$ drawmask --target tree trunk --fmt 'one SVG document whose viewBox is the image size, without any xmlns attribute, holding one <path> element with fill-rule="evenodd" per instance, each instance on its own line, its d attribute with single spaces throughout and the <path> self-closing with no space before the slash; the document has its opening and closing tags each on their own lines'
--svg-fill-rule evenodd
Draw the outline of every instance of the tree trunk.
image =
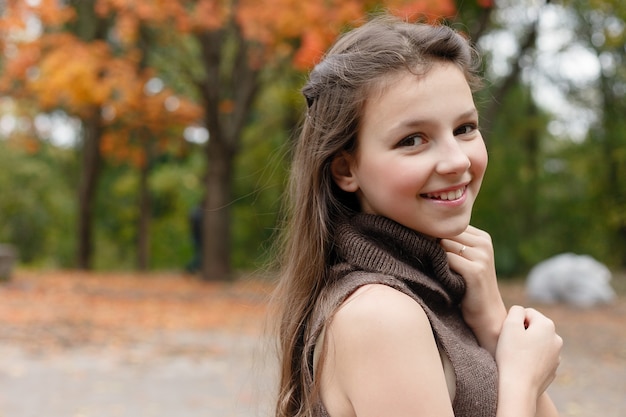
<svg viewBox="0 0 626 417">
<path fill-rule="evenodd" d="M 526 118 L 529 122 L 530 126 L 523 138 L 523 145 L 525 152 L 524 164 L 527 172 L 527 176 L 522 182 L 524 186 L 523 196 L 525 203 L 525 210 L 523 210 L 524 226 L 524 230 L 528 235 L 536 232 L 538 225 L 538 204 L 539 198 L 538 194 L 540 169 L 539 165 L 540 157 L 540 145 L 541 129 L 538 128 L 539 111 L 531 93 L 530 88 L 527 88 L 528 99 Z"/>
<path fill-rule="evenodd" d="M 243 37 L 239 27 L 234 22 L 226 29 L 198 34 L 198 40 L 201 46 L 206 79 L 198 85 L 203 99 L 205 110 L 205 122 L 209 132 L 209 141 L 206 147 L 207 173 L 205 179 L 205 195 L 202 222 L 202 279 L 207 280 L 228 280 L 232 278 L 231 251 L 231 212 L 233 200 L 232 187 L 234 160 L 238 149 L 241 133 L 246 122 L 258 90 L 258 69 L 251 66 L 249 60 L 249 47 Z M 233 57 L 224 45 L 228 39 L 234 42 L 228 45 L 235 48 L 236 52 Z M 229 66 L 223 63 L 230 59 Z"/>
<path fill-rule="evenodd" d="M 522 60 L 527 53 L 535 48 L 538 35 L 539 25 L 539 20 L 537 19 L 532 24 L 523 42 L 519 47 L 519 52 L 515 58 L 513 63 L 513 67 L 511 71 L 500 84 L 491 94 L 489 103 L 481 119 L 481 129 L 487 133 L 490 129 L 490 125 L 497 119 L 497 115 L 501 108 L 501 104 L 507 95 L 519 82 L 522 71 Z"/>
<path fill-rule="evenodd" d="M 624 181 L 624 161 L 623 156 L 626 148 L 623 144 L 623 133 L 626 129 L 626 125 L 623 120 L 624 108 L 620 97 L 615 97 L 613 86 L 615 82 L 601 72 L 600 79 L 600 86 L 603 98 L 602 105 L 602 139 L 603 161 L 605 165 L 606 173 L 604 184 L 604 188 L 600 193 L 607 207 L 607 211 L 613 220 L 609 225 L 613 238 L 612 247 L 616 253 L 624 253 L 626 249 L 626 205 L 626 189 Z M 622 256 L 618 258 L 619 267 L 626 267 L 626 257 Z"/>
<path fill-rule="evenodd" d="M 206 148 L 207 152 L 208 169 L 205 181 L 205 190 L 206 196 L 202 214 L 203 239 L 202 252 L 202 277 L 206 280 L 231 280 L 231 228 L 232 176 L 234 156 L 220 138 L 212 136 Z"/>
<path fill-rule="evenodd" d="M 144 271 L 148 270 L 150 261 L 150 231 L 152 220 L 152 202 L 151 193 L 149 187 L 149 179 L 152 168 L 154 152 L 152 142 L 157 139 L 145 128 L 139 128 L 137 135 L 142 146 L 145 159 L 139 169 L 139 191 L 138 212 L 137 246 L 136 250 L 137 262 L 136 266 L 139 271 Z M 149 51 L 152 47 L 153 43 L 153 39 L 146 27 L 142 25 L 140 28 L 139 37 L 137 43 L 142 51 Z M 147 53 L 143 52 L 137 70 L 137 76 L 140 77 L 142 72 L 147 68 Z"/>
<path fill-rule="evenodd" d="M 93 222 L 96 190 L 101 168 L 100 142 L 102 131 L 98 115 L 89 119 L 83 120 L 83 133 L 82 166 L 80 182 L 79 187 L 78 206 L 78 219 L 77 260 L 77 268 L 85 270 L 91 269 L 92 265 L 93 246 Z"/>
<path fill-rule="evenodd" d="M 77 258 L 77 267 L 84 270 L 91 269 L 94 246 L 93 230 L 95 201 L 95 197 L 102 164 L 100 150 L 100 143 L 103 130 L 100 119 L 100 109 L 96 108 L 91 117 L 82 120 L 83 135 L 82 166 L 78 195 Z M 78 17 L 68 24 L 69 31 L 74 33 L 81 39 L 86 42 L 106 39 L 108 28 L 107 20 L 99 18 L 95 12 L 95 0 L 71 0 L 70 4 L 75 7 Z"/>
<path fill-rule="evenodd" d="M 146 151 L 146 163 L 140 168 L 139 191 L 139 200 L 138 204 L 139 210 L 138 216 L 137 245 L 137 269 L 140 271 L 145 271 L 149 268 L 150 238 L 151 208 L 151 201 L 148 181 L 150 172 L 150 157 L 148 151 Z"/>
</svg>

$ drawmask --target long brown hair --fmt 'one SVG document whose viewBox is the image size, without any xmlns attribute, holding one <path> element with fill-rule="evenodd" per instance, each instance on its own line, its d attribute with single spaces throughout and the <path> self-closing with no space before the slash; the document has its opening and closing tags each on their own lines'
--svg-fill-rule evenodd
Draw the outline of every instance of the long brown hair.
<svg viewBox="0 0 626 417">
<path fill-rule="evenodd" d="M 452 62 L 460 67 L 472 87 L 477 83 L 478 56 L 466 38 L 447 26 L 407 23 L 391 17 L 378 17 L 341 37 L 314 69 L 302 91 L 309 106 L 294 151 L 288 193 L 287 221 L 283 230 L 281 268 L 281 277 L 273 298 L 279 307 L 277 329 L 281 370 L 276 412 L 276 417 L 299 417 L 312 416 L 317 399 L 313 387 L 312 366 L 308 353 L 303 349 L 308 321 L 321 291 L 329 281 L 329 268 L 333 262 L 333 237 L 336 223 L 359 209 L 353 195 L 342 191 L 333 182 L 330 167 L 333 158 L 341 151 L 351 152 L 355 150 L 364 104 L 374 91 L 384 87 L 384 83 L 390 76 L 406 71 L 419 75 L 427 72 L 434 62 L 442 61 Z"/>
</svg>

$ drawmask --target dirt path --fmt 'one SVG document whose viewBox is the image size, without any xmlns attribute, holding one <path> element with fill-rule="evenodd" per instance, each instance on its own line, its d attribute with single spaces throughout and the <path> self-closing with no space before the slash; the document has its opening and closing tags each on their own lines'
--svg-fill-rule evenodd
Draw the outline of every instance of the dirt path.
<svg viewBox="0 0 626 417">
<path fill-rule="evenodd" d="M 264 415 L 262 405 L 270 395 L 262 395 L 261 388 L 271 378 L 262 376 L 263 370 L 255 363 L 257 338 L 247 335 L 210 333 L 206 334 L 177 333 L 173 334 L 159 336 L 125 349 L 74 348 L 49 354 L 34 354 L 14 346 L 0 345 L 0 417 L 44 416 L 49 417 L 112 417 L 116 416 L 135 417 L 212 417 L 257 416 Z M 184 353 L 190 350 L 199 351 L 205 348 L 209 353 Z"/>
<path fill-rule="evenodd" d="M 266 416 L 274 383 L 271 361 L 264 353 L 261 332 L 266 290 L 263 285 L 244 282 L 227 286 L 200 284 L 179 276 L 149 278 L 87 276 L 55 273 L 42 275 L 22 274 L 9 285 L 0 286 L 0 417 L 166 417 L 249 417 Z M 542 311 L 554 319 L 565 342 L 562 364 L 551 393 L 563 417 L 624 417 L 626 408 L 626 298 L 621 297 L 614 305 L 590 310 L 577 310 L 564 306 L 538 306 Z M 505 284 L 502 289 L 507 304 L 527 304 L 520 284 Z"/>
</svg>

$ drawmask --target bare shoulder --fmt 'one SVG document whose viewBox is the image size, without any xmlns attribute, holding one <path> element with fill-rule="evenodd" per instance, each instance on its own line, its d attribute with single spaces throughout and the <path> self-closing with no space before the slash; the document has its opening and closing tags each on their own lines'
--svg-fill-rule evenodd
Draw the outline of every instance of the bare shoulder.
<svg viewBox="0 0 626 417">
<path fill-rule="evenodd" d="M 328 327 L 328 333 L 337 348 L 338 356 L 343 352 L 351 358 L 377 356 L 389 353 L 392 348 L 397 355 L 409 349 L 428 350 L 436 346 L 430 323 L 422 307 L 409 296 L 391 287 L 381 284 L 371 284 L 360 288 L 347 299 L 339 308 Z"/>
<path fill-rule="evenodd" d="M 327 342 L 326 349 L 327 357 L 322 374 L 322 398 L 329 412 L 337 416 L 372 416 L 389 415 L 400 416 L 431 415 L 452 416 L 450 402 L 441 361 L 430 323 L 422 307 L 408 295 L 383 284 L 373 284 L 362 287 L 349 297 L 340 307 L 326 329 Z"/>
<path fill-rule="evenodd" d="M 382 325 L 383 329 L 389 329 L 389 324 L 394 324 L 393 328 L 401 329 L 407 326 L 415 330 L 425 325 L 430 329 L 430 325 L 423 309 L 418 303 L 409 296 L 398 290 L 383 284 L 369 284 L 358 289 L 341 305 L 333 320 L 339 327 L 356 325 L 357 329 L 363 327 L 363 323 L 369 323 L 368 334 L 376 325 Z"/>
</svg>

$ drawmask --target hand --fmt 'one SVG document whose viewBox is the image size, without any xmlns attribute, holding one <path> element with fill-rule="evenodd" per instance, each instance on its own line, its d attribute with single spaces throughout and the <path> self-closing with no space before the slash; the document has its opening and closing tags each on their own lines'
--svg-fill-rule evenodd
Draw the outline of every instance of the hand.
<svg viewBox="0 0 626 417">
<path fill-rule="evenodd" d="M 494 355 L 502 325 L 507 313 L 498 288 L 493 247 L 490 235 L 470 225 L 464 232 L 453 238 L 441 240 L 441 245 L 447 253 L 450 267 L 465 278 L 466 286 L 466 292 L 461 304 L 461 308 L 464 319 L 476 335 L 480 344 Z"/>
<path fill-rule="evenodd" d="M 497 347 L 496 356 L 500 381 L 504 388 L 510 388 L 513 394 L 528 393 L 535 401 L 544 392 L 554 379 L 560 362 L 560 354 L 563 342 L 561 337 L 556 333 L 554 323 L 549 319 L 534 309 L 517 306 L 512 306 L 503 325 Z"/>
</svg>

